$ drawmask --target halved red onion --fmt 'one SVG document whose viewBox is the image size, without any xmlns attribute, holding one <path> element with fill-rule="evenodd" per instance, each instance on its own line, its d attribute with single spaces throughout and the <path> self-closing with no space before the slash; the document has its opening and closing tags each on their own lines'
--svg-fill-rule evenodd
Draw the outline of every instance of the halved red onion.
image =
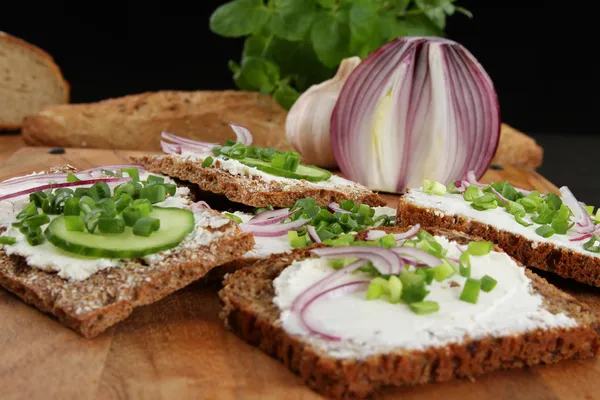
<svg viewBox="0 0 600 400">
<path fill-rule="evenodd" d="M 299 219 L 288 223 L 278 224 L 261 225 L 255 224 L 245 223 L 239 224 L 243 231 L 248 232 L 252 232 L 254 236 L 261 237 L 276 237 L 284 235 L 291 230 L 296 230 L 301 227 L 308 223 L 310 219 L 299 218 Z"/>
<path fill-rule="evenodd" d="M 398 274 L 402 271 L 403 267 L 395 253 L 389 249 L 380 247 L 360 246 L 336 246 L 334 247 L 328 247 L 313 249 L 311 252 L 323 258 L 358 258 L 365 259 L 372 262 L 374 267 L 382 274 Z"/>
<path fill-rule="evenodd" d="M 116 183 L 127 182 L 132 180 L 129 176 L 125 178 L 104 178 L 85 180 L 80 181 L 76 182 L 71 182 L 48 184 L 27 189 L 5 195 L 0 197 L 0 201 L 33 193 L 44 190 L 51 189 L 67 187 L 71 187 L 88 185 L 92 185 L 97 182 Z"/>
<path fill-rule="evenodd" d="M 247 222 L 248 224 L 259 225 L 269 225 L 277 223 L 283 221 L 292 215 L 297 211 L 290 212 L 288 207 L 283 209 L 271 210 L 267 210 L 260 213 L 255 216 Z"/>
<path fill-rule="evenodd" d="M 335 202 L 331 202 L 333 203 L 328 204 L 328 208 L 332 213 L 339 212 L 345 214 L 351 214 L 351 212 L 343 209 L 341 207 L 338 203 Z"/>
<path fill-rule="evenodd" d="M 368 262 L 366 259 L 359 259 L 338 270 L 328 275 L 324 278 L 314 283 L 297 296 L 292 303 L 291 310 L 296 312 L 301 310 L 310 299 L 322 292 L 333 283 L 342 277 L 352 273 Z"/>
<path fill-rule="evenodd" d="M 441 259 L 428 253 L 427 251 L 413 247 L 403 246 L 398 247 L 394 247 L 389 249 L 400 256 L 400 257 L 405 258 L 413 259 L 422 263 L 426 264 L 427 266 L 434 267 L 438 265 L 442 264 Z"/>
<path fill-rule="evenodd" d="M 307 225 L 307 232 L 309 236 L 314 243 L 322 243 L 322 242 L 315 228 L 311 225 Z"/>
<path fill-rule="evenodd" d="M 309 332 L 314 335 L 317 335 L 325 339 L 335 341 L 341 341 L 340 337 L 331 335 L 316 328 L 306 319 L 306 314 L 312 304 L 317 300 L 321 298 L 332 298 L 341 296 L 350 293 L 367 289 L 370 283 L 368 280 L 361 280 L 342 284 L 324 291 L 316 295 L 308 300 L 300 312 L 300 319 L 302 323 Z"/>
<path fill-rule="evenodd" d="M 392 192 L 403 192 L 406 187 L 418 187 L 425 178 L 446 184 L 472 170 L 478 178 L 487 170 L 498 145 L 500 130 L 500 111 L 496 93 L 490 77 L 469 51 L 455 41 L 434 37 L 400 37 L 379 48 L 358 65 L 348 77 L 337 100 L 331 119 L 331 136 L 333 152 L 339 168 L 347 178 L 363 184 L 371 189 Z"/>
<path fill-rule="evenodd" d="M 246 146 L 250 146 L 252 144 L 253 138 L 251 132 L 245 127 L 236 124 L 230 123 L 230 125 L 236 134 L 237 138 L 237 141 L 242 143 L 242 144 Z"/>
<path fill-rule="evenodd" d="M 563 203 L 570 209 L 573 214 L 576 225 L 573 229 L 577 232 L 583 234 L 592 232 L 596 230 L 594 223 L 587 211 L 582 205 L 575 197 L 567 186 L 564 186 L 559 189 Z"/>
</svg>

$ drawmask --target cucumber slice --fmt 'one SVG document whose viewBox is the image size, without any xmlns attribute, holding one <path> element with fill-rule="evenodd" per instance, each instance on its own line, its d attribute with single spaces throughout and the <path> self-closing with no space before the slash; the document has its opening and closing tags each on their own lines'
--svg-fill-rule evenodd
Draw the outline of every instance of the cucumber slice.
<svg viewBox="0 0 600 400">
<path fill-rule="evenodd" d="M 117 234 L 104 234 L 97 232 L 91 235 L 89 232 L 67 231 L 64 216 L 57 217 L 50 223 L 45 231 L 45 235 L 49 242 L 62 250 L 79 255 L 101 258 L 137 258 L 174 248 L 194 229 L 195 221 L 193 212 L 178 208 L 170 208 L 154 207 L 149 216 L 160 220 L 160 229 L 154 232 L 148 237 L 138 236 L 134 234 L 131 227 L 125 227 L 125 232 Z"/>
<path fill-rule="evenodd" d="M 327 180 L 332 176 L 332 173 L 324 169 L 315 166 L 311 166 L 300 164 L 295 172 L 290 171 L 274 167 L 269 163 L 258 159 L 248 158 L 243 158 L 240 162 L 248 166 L 253 167 L 273 175 L 294 179 L 302 179 L 313 182 L 317 182 Z"/>
</svg>

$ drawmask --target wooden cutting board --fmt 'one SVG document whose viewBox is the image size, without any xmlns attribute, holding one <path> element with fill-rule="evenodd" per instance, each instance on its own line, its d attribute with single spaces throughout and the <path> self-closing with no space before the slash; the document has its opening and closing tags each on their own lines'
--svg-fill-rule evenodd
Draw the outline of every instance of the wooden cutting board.
<svg viewBox="0 0 600 400">
<path fill-rule="evenodd" d="M 280 363 L 242 341 L 224 329 L 218 317 L 219 305 L 217 287 L 198 282 L 157 303 L 137 309 L 130 318 L 93 340 L 84 339 L 0 288 L 0 399 L 267 399 L 321 399 Z M 407 388 L 385 389 L 377 399 L 429 399 L 462 400 L 476 398 L 491 400 L 521 399 L 526 400 L 541 399 L 600 399 L 600 360 L 562 362 L 555 365 L 491 373 L 472 382 L 465 380 Z M 65 162 L 80 168 L 127 162 L 128 151 L 67 149 L 63 155 L 47 154 L 47 148 L 22 148 L 7 159 L 0 169 L 0 180 Z M 556 192 L 556 187 L 535 172 L 508 167 L 503 171 L 489 170 L 482 181 L 508 179 L 518 187 Z M 553 283 L 600 311 L 600 290 L 543 274 Z M 397 196 L 385 196 L 390 206 L 396 207 Z"/>
</svg>

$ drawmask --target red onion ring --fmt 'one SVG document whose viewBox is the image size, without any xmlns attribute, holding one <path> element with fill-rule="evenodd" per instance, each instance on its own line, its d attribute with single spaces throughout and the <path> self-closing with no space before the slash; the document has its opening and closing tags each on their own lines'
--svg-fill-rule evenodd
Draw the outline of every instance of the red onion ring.
<svg viewBox="0 0 600 400">
<path fill-rule="evenodd" d="M 63 183 L 49 184 L 28 189 L 9 194 L 8 195 L 0 196 L 0 201 L 6 200 L 11 198 L 18 197 L 43 190 L 59 188 L 66 187 L 71 187 L 89 185 L 100 182 L 113 183 L 118 183 L 131 181 L 130 176 L 125 178 L 103 178 L 87 180 L 84 180 L 76 182 L 67 182 Z"/>
<path fill-rule="evenodd" d="M 194 147 L 201 147 L 209 149 L 213 147 L 219 145 L 216 143 L 212 143 L 199 141 L 190 139 L 172 134 L 171 133 L 163 132 L 161 135 L 162 138 L 166 139 L 178 144 L 188 145 Z"/>
<path fill-rule="evenodd" d="M 409 229 L 405 232 L 397 234 L 392 234 L 396 241 L 401 241 L 413 238 L 420 230 L 422 225 L 416 224 Z M 366 239 L 369 241 L 373 241 L 381 238 L 387 235 L 386 231 L 376 230 L 369 230 L 366 235 Z"/>
<path fill-rule="evenodd" d="M 309 332 L 314 335 L 317 335 L 325 339 L 333 341 L 338 341 L 342 339 L 339 337 L 330 335 L 315 328 L 306 320 L 306 314 L 311 305 L 320 298 L 325 296 L 327 298 L 338 297 L 350 293 L 366 289 L 369 286 L 370 282 L 366 280 L 361 280 L 347 283 L 328 289 L 311 298 L 304 306 L 300 312 L 300 319 L 302 323 Z"/>
<path fill-rule="evenodd" d="M 341 207 L 338 203 L 334 202 L 333 202 L 328 205 L 328 209 L 332 212 L 339 212 L 345 214 L 351 214 L 351 212 L 343 209 Z"/>
<path fill-rule="evenodd" d="M 576 225 L 574 228 L 575 231 L 582 234 L 594 232 L 597 229 L 587 211 L 582 205 L 575 197 L 567 186 L 563 186 L 558 190 L 560 191 L 563 203 L 571 210 L 575 219 Z"/>
<path fill-rule="evenodd" d="M 352 273 L 367 263 L 368 261 L 363 259 L 359 259 L 328 275 L 324 278 L 314 283 L 296 297 L 292 303 L 291 308 L 292 311 L 299 311 L 307 304 L 305 303 L 328 287 L 332 283 L 336 281 L 342 277 Z"/>
<path fill-rule="evenodd" d="M 312 241 L 316 243 L 322 243 L 322 242 L 315 228 L 311 225 L 307 225 L 307 232 L 309 235 Z"/>
<path fill-rule="evenodd" d="M 180 154 L 182 153 L 182 149 L 180 145 L 169 143 L 161 140 L 160 144 L 161 146 L 162 151 L 167 154 Z"/>
<path fill-rule="evenodd" d="M 503 204 L 506 204 L 508 200 L 503 196 L 496 190 L 490 185 L 491 186 L 489 186 L 493 193 L 500 199 Z"/>
<path fill-rule="evenodd" d="M 190 210 L 195 211 L 200 210 L 202 206 L 203 207 L 208 209 L 212 209 L 211 208 L 207 202 L 203 201 L 199 201 L 190 205 L 189 208 Z"/>
<path fill-rule="evenodd" d="M 420 261 L 428 266 L 433 267 L 442 264 L 441 259 L 432 255 L 424 250 L 413 247 L 402 246 L 400 247 L 394 247 L 389 249 L 403 258 L 411 258 Z"/>
<path fill-rule="evenodd" d="M 245 223 L 239 224 L 243 231 L 248 232 L 252 232 L 254 236 L 261 237 L 276 237 L 281 236 L 285 234 L 291 230 L 296 230 L 306 224 L 311 220 L 309 219 L 304 219 L 300 218 L 300 219 L 288 223 L 280 224 L 261 225 L 255 224 Z"/>
<path fill-rule="evenodd" d="M 349 258 L 347 257 L 365 259 L 372 262 L 374 267 L 382 274 L 398 274 L 403 270 L 403 266 L 394 252 L 390 249 L 379 247 L 345 246 L 337 246 L 333 247 L 329 247 L 313 249 L 311 252 L 323 258 Z"/>
<path fill-rule="evenodd" d="M 246 146 L 250 146 L 252 144 L 253 138 L 251 132 L 245 127 L 236 124 L 230 123 L 231 128 L 233 129 L 236 134 L 237 138 L 237 141 L 242 143 L 242 144 Z"/>
<path fill-rule="evenodd" d="M 258 225 L 269 225 L 277 223 L 283 221 L 298 211 L 289 212 L 289 208 L 282 208 L 284 209 L 272 210 L 267 210 L 260 213 L 253 217 L 247 224 Z"/>
</svg>

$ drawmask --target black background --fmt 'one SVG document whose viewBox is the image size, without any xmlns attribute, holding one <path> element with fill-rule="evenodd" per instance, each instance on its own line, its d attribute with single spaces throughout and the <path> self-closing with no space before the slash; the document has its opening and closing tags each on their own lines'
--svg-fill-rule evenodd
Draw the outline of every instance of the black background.
<svg viewBox="0 0 600 400">
<path fill-rule="evenodd" d="M 465 1 L 458 0 L 457 4 L 474 12 L 473 20 L 459 14 L 448 18 L 447 36 L 467 47 L 484 66 L 494 82 L 499 96 L 503 121 L 535 137 L 546 150 L 544 166 L 539 170 L 558 185 L 569 184 L 581 198 L 600 204 L 600 183 L 594 176 L 598 145 L 598 103 L 597 94 L 599 87 L 596 37 L 592 2 L 497 1 L 493 0 Z M 72 87 L 72 102 L 85 102 L 151 90 L 170 89 L 194 90 L 235 88 L 226 64 L 229 59 L 239 60 L 243 40 L 218 37 L 208 29 L 209 14 L 224 1 L 197 1 L 193 2 L 148 0 L 144 1 L 102 2 L 61 1 L 13 3 L 0 17 L 0 29 L 38 45 L 53 55 Z"/>
</svg>

